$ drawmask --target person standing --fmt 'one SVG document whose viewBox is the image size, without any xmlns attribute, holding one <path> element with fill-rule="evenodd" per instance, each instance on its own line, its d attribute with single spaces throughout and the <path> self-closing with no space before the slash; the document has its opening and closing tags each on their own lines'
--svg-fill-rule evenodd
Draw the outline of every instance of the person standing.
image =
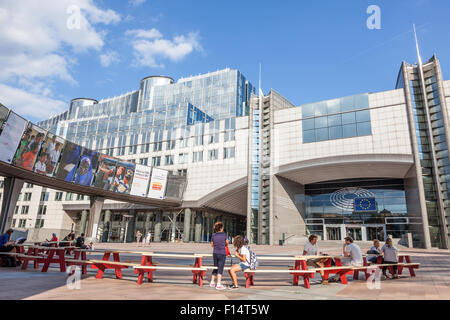
<svg viewBox="0 0 450 320">
<path fill-rule="evenodd" d="M 141 242 L 142 235 L 140 231 L 141 230 L 138 230 L 136 236 L 137 244 L 138 248 L 140 246 L 140 242 Z"/>
<path fill-rule="evenodd" d="M 226 251 L 225 247 L 229 244 L 228 242 L 226 233 L 223 230 L 225 225 L 221 222 L 216 222 L 214 226 L 214 230 L 215 232 L 212 236 L 211 241 L 211 245 L 213 248 L 213 254 L 214 266 L 218 268 L 212 271 L 210 287 L 214 287 L 218 290 L 223 290 L 226 288 L 222 285 L 221 281 L 226 258 Z M 217 276 L 217 284 L 215 281 Z"/>
<path fill-rule="evenodd" d="M 146 244 L 149 245 L 150 245 L 151 239 L 151 233 L 149 230 L 146 235 Z"/>
</svg>

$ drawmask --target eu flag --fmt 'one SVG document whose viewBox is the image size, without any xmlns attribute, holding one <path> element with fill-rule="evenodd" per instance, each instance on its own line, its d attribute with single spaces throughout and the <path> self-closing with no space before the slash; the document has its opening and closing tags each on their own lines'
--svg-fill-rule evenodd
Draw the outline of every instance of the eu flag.
<svg viewBox="0 0 450 320">
<path fill-rule="evenodd" d="M 370 212 L 377 211 L 376 201 L 375 198 L 371 197 L 373 198 L 355 198 L 354 201 L 354 211 L 357 212 Z"/>
</svg>

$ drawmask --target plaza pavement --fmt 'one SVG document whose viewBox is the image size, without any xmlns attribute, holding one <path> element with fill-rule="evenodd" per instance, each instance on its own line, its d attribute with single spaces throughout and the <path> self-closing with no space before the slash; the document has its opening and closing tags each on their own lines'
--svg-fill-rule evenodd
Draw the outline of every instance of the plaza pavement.
<svg viewBox="0 0 450 320">
<path fill-rule="evenodd" d="M 320 285 L 320 275 L 316 274 L 311 281 L 311 289 L 305 289 L 300 278 L 300 286 L 293 288 L 291 274 L 256 274 L 255 285 L 246 290 L 243 274 L 239 274 L 240 289 L 219 291 L 209 287 L 210 272 L 207 273 L 203 289 L 192 283 L 192 275 L 189 271 L 183 272 L 157 271 L 154 276 L 154 283 L 145 283 L 139 287 L 136 283 L 137 276 L 130 270 L 123 270 L 124 280 L 115 279 L 114 270 L 107 270 L 103 279 L 95 279 L 96 270 L 88 269 L 88 274 L 81 277 L 81 289 L 70 290 L 66 285 L 67 275 L 54 268 L 45 273 L 33 269 L 31 263 L 26 271 L 22 271 L 18 268 L 0 268 L 0 287 L 7 290 L 0 290 L 0 300 L 16 299 L 45 300 L 61 299 L 66 300 L 94 300 L 98 299 L 115 300 L 156 300 L 160 299 L 177 300 L 247 300 L 310 299 L 321 300 L 354 299 L 372 300 L 413 299 L 425 300 L 430 299 L 450 299 L 450 251 L 434 249 L 429 250 L 401 248 L 401 252 L 410 252 L 412 261 L 421 263 L 420 269 L 416 270 L 416 278 L 411 278 L 406 268 L 399 280 L 383 280 L 379 290 L 369 290 L 361 274 L 359 281 L 353 281 L 349 275 L 349 285 L 333 284 L 326 286 Z M 148 247 L 138 247 L 134 244 L 105 243 L 96 245 L 96 249 L 109 248 L 140 251 L 190 253 L 211 253 L 210 244 L 179 243 L 153 243 Z M 257 255 L 301 255 L 302 246 L 255 246 L 251 246 Z M 323 241 L 319 243 L 321 252 L 340 254 L 342 250 L 342 242 L 329 242 Z M 193 260 L 171 259 L 158 259 L 153 259 L 162 263 L 185 264 L 192 264 Z M 139 261 L 139 255 L 121 254 L 121 261 Z M 263 265 L 284 266 L 284 262 L 264 262 Z M 360 244 L 363 253 L 369 249 L 369 243 Z M 226 273 L 224 277 L 225 283 L 231 283 L 230 277 Z M 96 254 L 94 258 L 102 258 Z M 207 265 L 212 261 L 206 261 Z"/>
</svg>

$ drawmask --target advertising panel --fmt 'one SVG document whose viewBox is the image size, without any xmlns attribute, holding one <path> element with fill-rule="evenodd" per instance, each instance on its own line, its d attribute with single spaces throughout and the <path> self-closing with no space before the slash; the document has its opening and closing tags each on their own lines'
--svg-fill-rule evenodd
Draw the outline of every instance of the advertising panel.
<svg viewBox="0 0 450 320">
<path fill-rule="evenodd" d="M 167 181 L 168 171 L 160 169 L 154 168 L 153 167 L 152 172 L 150 186 L 148 194 L 148 198 L 162 199 L 164 198 Z"/>
<path fill-rule="evenodd" d="M 124 194 L 129 194 L 130 192 L 132 182 L 134 174 L 135 168 L 135 164 L 123 161 L 118 161 L 117 168 L 112 187 L 112 191 Z"/>
<path fill-rule="evenodd" d="M 9 109 L 1 104 L 0 105 L 0 135 L 1 133 L 3 124 L 5 123 L 8 117 L 9 111 Z"/>
<path fill-rule="evenodd" d="M 27 121 L 11 111 L 1 133 L 0 138 L 0 146 L 1 150 L 0 155 L 0 160 L 10 164 L 12 163 L 14 156 L 24 132 L 25 128 L 27 124 Z"/>
<path fill-rule="evenodd" d="M 103 154 L 99 154 L 99 163 L 97 173 L 95 174 L 95 178 L 93 186 L 99 188 L 106 190 L 110 190 L 112 186 L 114 179 L 117 166 L 117 159 L 107 155 Z"/>
<path fill-rule="evenodd" d="M 56 170 L 55 176 L 56 178 L 70 182 L 73 182 L 75 174 L 83 149 L 84 148 L 80 146 L 66 140 L 66 142 L 60 161 Z"/>
<path fill-rule="evenodd" d="M 94 176 L 94 172 L 96 172 L 98 164 L 98 152 L 87 149 L 84 149 L 82 154 L 77 168 L 75 172 L 75 177 L 73 181 L 75 183 L 86 186 L 90 186 L 92 182 Z"/>
<path fill-rule="evenodd" d="M 61 155 L 65 142 L 63 138 L 57 136 L 49 132 L 46 138 L 40 151 L 36 162 L 34 166 L 34 171 L 41 174 L 45 174 L 51 177 L 54 173 Z"/>
<path fill-rule="evenodd" d="M 144 197 L 146 197 L 150 178 L 151 168 L 152 167 L 143 166 L 145 165 L 136 164 L 136 166 L 132 185 L 130 194 L 133 195 Z"/>
<path fill-rule="evenodd" d="M 43 129 L 36 126 L 29 122 L 23 134 L 13 160 L 13 165 L 23 168 L 27 170 L 32 171 L 38 155 L 43 143 L 46 136 L 46 131 Z"/>
</svg>

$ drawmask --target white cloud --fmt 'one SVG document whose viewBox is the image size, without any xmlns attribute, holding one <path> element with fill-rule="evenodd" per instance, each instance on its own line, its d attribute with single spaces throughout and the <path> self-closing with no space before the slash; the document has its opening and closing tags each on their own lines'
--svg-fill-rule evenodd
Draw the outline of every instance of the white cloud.
<svg viewBox="0 0 450 320">
<path fill-rule="evenodd" d="M 0 101 L 5 105 L 21 116 L 34 118 L 37 119 L 44 119 L 67 109 L 67 102 L 47 97 L 50 93 L 48 88 L 40 88 L 44 91 L 37 93 L 29 92 L 32 90 L 26 90 L 6 85 L 0 83 Z M 39 87 L 34 87 L 33 90 L 39 90 Z"/>
<path fill-rule="evenodd" d="M 148 30 L 136 29 L 127 31 L 126 36 L 133 36 L 132 43 L 135 59 L 134 63 L 138 66 L 159 67 L 164 67 L 164 65 L 157 61 L 161 59 L 168 59 L 175 62 L 179 61 L 194 51 L 201 51 L 203 50 L 199 42 L 200 38 L 197 32 L 192 32 L 187 35 L 175 36 L 172 40 L 164 39 L 162 34 L 155 28 Z"/>
<path fill-rule="evenodd" d="M 102 66 L 107 67 L 111 66 L 110 65 L 119 61 L 119 57 L 116 51 L 109 51 L 105 53 L 100 55 L 100 59 Z"/>
<path fill-rule="evenodd" d="M 141 5 L 147 1 L 145 0 L 129 0 L 129 4 L 134 7 L 140 6 Z"/>
<path fill-rule="evenodd" d="M 28 101 L 36 101 L 41 94 L 43 101 L 49 102 L 47 109 L 44 102 L 39 105 L 45 108 L 40 112 L 45 114 L 47 110 L 53 110 L 59 106 L 61 101 L 52 99 L 44 94 L 49 94 L 52 81 L 58 79 L 73 85 L 77 84 L 71 71 L 77 60 L 76 55 L 90 50 L 99 51 L 103 48 L 106 34 L 104 30 L 97 30 L 97 24 L 108 25 L 118 23 L 121 19 L 120 15 L 111 9 L 103 9 L 98 7 L 93 0 L 20 0 L 2 0 L 0 4 L 0 62 L 0 80 L 3 84 L 2 89 L 2 99 L 6 93 L 17 94 L 21 91 Z M 23 84 L 33 82 L 42 82 L 47 89 L 26 94 L 31 88 Z M 29 108 L 20 106 L 24 99 L 20 100 L 16 95 L 14 105 L 22 110 L 29 110 Z M 69 28 L 70 23 L 76 27 Z"/>
</svg>

